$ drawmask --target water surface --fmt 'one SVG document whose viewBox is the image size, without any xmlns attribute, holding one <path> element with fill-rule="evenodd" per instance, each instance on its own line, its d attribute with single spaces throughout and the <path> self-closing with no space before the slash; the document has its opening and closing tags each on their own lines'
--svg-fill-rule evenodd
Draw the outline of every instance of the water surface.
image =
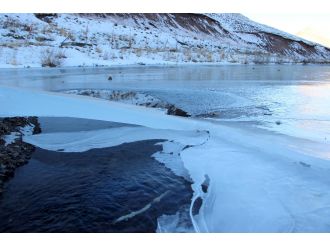
<svg viewBox="0 0 330 247">
<path fill-rule="evenodd" d="M 5 186 L 5 191 L 0 199 L 0 232 L 155 232 L 157 228 L 157 218 L 165 214 L 174 215 L 181 209 L 190 205 L 192 196 L 191 183 L 181 177 L 175 176 L 172 171 L 152 158 L 152 154 L 159 151 L 160 147 L 153 145 L 160 140 L 154 140 L 126 144 L 109 148 L 94 149 L 80 153 L 69 153 L 49 151 L 37 148 L 28 164 L 17 169 L 14 176 Z M 133 212 L 138 212 L 147 206 L 147 210 L 141 212 L 133 217 L 129 217 L 125 220 L 120 220 Z M 186 225 L 190 224 L 188 215 Z"/>
<path fill-rule="evenodd" d="M 133 90 L 145 92 L 176 105 L 194 116 L 203 117 L 210 117 L 221 121 L 244 122 L 248 125 L 253 125 L 284 134 L 325 143 L 330 139 L 330 65 L 235 65 L 209 66 L 198 65 L 194 66 L 127 66 L 107 68 L 84 68 L 0 69 L 0 84 L 54 91 L 89 88 Z M 113 78 L 112 82 L 107 80 L 110 74 Z"/>
</svg>

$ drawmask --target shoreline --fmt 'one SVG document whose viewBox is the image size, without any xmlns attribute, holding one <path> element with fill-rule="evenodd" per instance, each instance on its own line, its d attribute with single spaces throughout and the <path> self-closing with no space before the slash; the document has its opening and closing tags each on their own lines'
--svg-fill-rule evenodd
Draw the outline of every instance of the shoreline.
<svg viewBox="0 0 330 247">
<path fill-rule="evenodd" d="M 70 90 L 63 90 L 58 92 L 62 92 L 61 93 L 84 96 L 107 100 L 127 104 L 141 106 L 149 108 L 159 109 L 160 111 L 164 111 L 167 115 L 171 115 L 183 117 L 191 117 L 191 114 L 175 105 L 146 93 L 134 90 L 133 91 L 125 90 L 98 89 L 72 89 Z"/>
<path fill-rule="evenodd" d="M 0 119 L 0 148 L 1 152 L 0 157 L 0 195 L 2 194 L 4 183 L 14 176 L 16 168 L 27 164 L 31 157 L 35 149 L 34 146 L 23 141 L 23 137 L 26 133 L 31 134 L 36 134 L 41 133 L 40 125 L 37 117 L 8 117 Z"/>
<path fill-rule="evenodd" d="M 195 62 L 187 63 L 149 63 L 151 64 L 146 63 L 141 64 L 137 63 L 127 64 L 106 64 L 84 65 L 74 65 L 66 66 L 48 67 L 44 67 L 38 64 L 14 65 L 2 66 L 6 64 L 0 64 L 0 69 L 57 69 L 80 68 L 127 68 L 125 67 L 133 68 L 156 67 L 187 67 L 192 66 L 190 67 L 201 66 L 210 66 L 214 67 L 221 66 L 269 66 L 280 65 L 293 66 L 297 65 L 302 66 L 330 66 L 330 60 L 329 62 L 309 63 L 296 63 L 292 62 L 272 63 L 232 63 L 228 62 L 218 63 L 211 63 L 207 62 L 203 63 L 193 63 Z"/>
</svg>

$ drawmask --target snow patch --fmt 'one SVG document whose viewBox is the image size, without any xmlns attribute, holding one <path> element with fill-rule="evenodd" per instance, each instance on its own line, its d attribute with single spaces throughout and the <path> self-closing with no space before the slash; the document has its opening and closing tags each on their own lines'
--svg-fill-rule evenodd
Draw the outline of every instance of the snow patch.
<svg viewBox="0 0 330 247">
<path fill-rule="evenodd" d="M 2 139 L 5 141 L 5 146 L 6 146 L 13 143 L 22 136 L 21 135 L 19 132 L 13 132 L 8 135 L 4 135 Z"/>
<path fill-rule="evenodd" d="M 34 133 L 33 132 L 35 126 L 32 123 L 31 125 L 27 125 L 23 127 L 20 127 L 18 132 L 12 132 L 8 135 L 4 135 L 3 138 L 3 139 L 5 142 L 5 146 L 10 145 L 8 144 L 13 144 L 16 140 L 22 138 L 22 136 L 30 136 Z"/>
</svg>

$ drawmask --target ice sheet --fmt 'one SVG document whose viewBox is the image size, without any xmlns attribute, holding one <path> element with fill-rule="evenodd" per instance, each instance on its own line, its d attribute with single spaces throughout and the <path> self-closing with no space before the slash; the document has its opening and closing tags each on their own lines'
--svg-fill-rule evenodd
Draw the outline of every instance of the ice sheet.
<svg viewBox="0 0 330 247">
<path fill-rule="evenodd" d="M 194 196 L 193 201 L 199 196 L 204 200 L 198 215 L 192 216 L 195 231 L 208 232 L 329 232 L 330 183 L 329 178 L 330 157 L 327 144 L 316 143 L 274 134 L 229 127 L 215 123 L 164 115 L 150 109 L 82 97 L 0 87 L 0 115 L 72 116 L 142 125 L 143 127 L 122 127 L 118 133 L 112 132 L 96 131 L 92 133 L 82 132 L 80 136 L 68 134 L 58 134 L 61 140 L 57 140 L 53 134 L 42 134 L 29 137 L 25 140 L 40 146 L 55 149 L 66 144 L 65 150 L 84 149 L 87 144 L 89 148 L 105 145 L 119 145 L 120 143 L 153 138 L 172 140 L 189 146 L 180 151 L 180 156 L 193 181 Z M 206 174 L 210 180 L 210 185 L 207 194 L 203 192 L 201 185 L 205 179 Z M 175 146 L 167 146 L 165 152 L 177 152 Z M 320 146 L 324 149 L 320 152 L 315 152 Z"/>
</svg>

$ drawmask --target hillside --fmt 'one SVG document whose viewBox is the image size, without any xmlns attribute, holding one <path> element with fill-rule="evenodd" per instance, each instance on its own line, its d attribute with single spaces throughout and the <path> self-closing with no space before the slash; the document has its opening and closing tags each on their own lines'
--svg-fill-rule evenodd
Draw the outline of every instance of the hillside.
<svg viewBox="0 0 330 247">
<path fill-rule="evenodd" d="M 239 14 L 0 14 L 0 67 L 16 67 L 65 66 L 91 66 L 137 64 L 187 64 L 204 63 L 213 64 L 242 63 L 330 63 L 330 50 L 320 45 L 255 22 Z"/>
</svg>

